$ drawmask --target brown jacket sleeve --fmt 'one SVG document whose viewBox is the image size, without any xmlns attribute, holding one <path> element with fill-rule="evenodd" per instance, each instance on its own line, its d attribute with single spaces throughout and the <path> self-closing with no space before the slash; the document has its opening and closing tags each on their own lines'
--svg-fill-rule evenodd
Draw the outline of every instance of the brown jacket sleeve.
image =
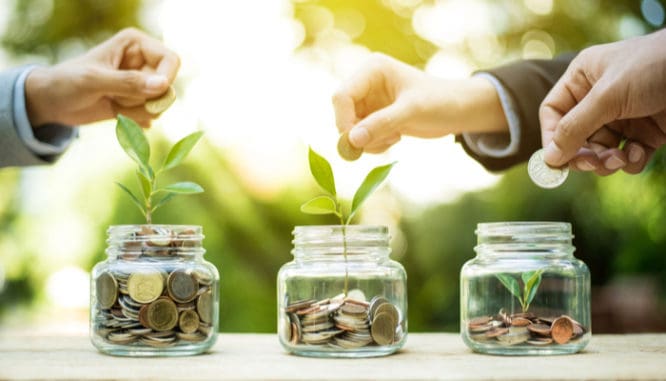
<svg viewBox="0 0 666 381">
<path fill-rule="evenodd" d="M 462 144 L 466 152 L 490 171 L 496 171 L 503 170 L 529 159 L 532 153 L 541 147 L 541 138 L 538 114 L 539 106 L 551 88 L 558 80 L 562 76 L 575 54 L 564 54 L 552 60 L 530 60 L 520 61 L 492 69 L 482 71 L 494 76 L 501 84 L 512 99 L 520 125 L 521 140 L 517 154 L 502 158 L 496 158 L 480 155 L 474 152 L 466 145 L 461 135 L 457 136 L 456 141 Z"/>
</svg>

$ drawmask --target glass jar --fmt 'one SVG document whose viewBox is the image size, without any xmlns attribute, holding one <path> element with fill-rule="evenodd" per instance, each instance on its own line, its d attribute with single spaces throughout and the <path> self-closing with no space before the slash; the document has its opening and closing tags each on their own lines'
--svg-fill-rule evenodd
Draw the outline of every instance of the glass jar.
<svg viewBox="0 0 666 381">
<path fill-rule="evenodd" d="M 106 253 L 109 258 L 93 267 L 91 281 L 90 335 L 93 345 L 103 353 L 124 356 L 174 356 L 198 354 L 208 350 L 216 342 L 218 327 L 219 286 L 219 275 L 215 266 L 203 260 L 205 250 L 202 246 L 203 234 L 200 226 L 171 225 L 122 225 L 109 227 Z"/>
<path fill-rule="evenodd" d="M 318 357 L 369 357 L 387 355 L 397 351 L 405 344 L 407 333 L 407 311 L 406 272 L 398 262 L 389 259 L 390 251 L 388 229 L 383 226 L 339 226 L 297 226 L 294 231 L 293 251 L 294 260 L 281 267 L 278 276 L 278 334 L 280 342 L 286 350 L 298 355 Z"/>
<path fill-rule="evenodd" d="M 587 266 L 573 256 L 571 224 L 558 222 L 504 222 L 479 224 L 476 231 L 478 243 L 475 249 L 477 256 L 463 266 L 461 273 L 461 334 L 466 345 L 476 352 L 504 355 L 543 355 L 576 353 L 586 346 L 591 337 L 590 294 L 590 275 Z"/>
</svg>

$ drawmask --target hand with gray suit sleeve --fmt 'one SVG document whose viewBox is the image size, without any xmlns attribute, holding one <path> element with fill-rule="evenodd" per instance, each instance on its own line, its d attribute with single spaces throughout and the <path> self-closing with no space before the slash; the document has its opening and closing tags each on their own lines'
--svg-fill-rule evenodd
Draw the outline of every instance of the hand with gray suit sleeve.
<svg viewBox="0 0 666 381">
<path fill-rule="evenodd" d="M 149 127 L 152 119 L 158 116 L 145 111 L 144 105 L 147 100 L 158 97 L 166 91 L 175 78 L 180 64 L 179 57 L 157 40 L 135 29 L 125 29 L 81 56 L 50 67 L 25 67 L 0 72 L 0 166 L 20 166 L 52 163 L 64 151 L 75 134 L 74 126 L 112 118 L 119 114 L 131 117 L 144 127 Z"/>
</svg>

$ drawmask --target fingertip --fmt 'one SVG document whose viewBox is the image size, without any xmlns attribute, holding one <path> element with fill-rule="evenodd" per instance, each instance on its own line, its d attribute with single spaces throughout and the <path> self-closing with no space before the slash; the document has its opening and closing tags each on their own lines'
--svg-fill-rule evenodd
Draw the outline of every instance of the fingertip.
<svg viewBox="0 0 666 381">
<path fill-rule="evenodd" d="M 566 163 L 564 160 L 564 153 L 557 145 L 554 141 L 551 141 L 544 150 L 544 159 L 547 164 L 551 166 L 558 167 Z"/>
<path fill-rule="evenodd" d="M 370 134 L 367 128 L 360 126 L 358 126 L 351 129 L 349 133 L 349 141 L 354 147 L 358 148 L 362 148 L 370 142 Z"/>
<path fill-rule="evenodd" d="M 617 170 L 626 166 L 627 162 L 622 158 L 617 155 L 613 155 L 604 161 L 604 166 L 609 170 L 613 171 Z"/>
</svg>

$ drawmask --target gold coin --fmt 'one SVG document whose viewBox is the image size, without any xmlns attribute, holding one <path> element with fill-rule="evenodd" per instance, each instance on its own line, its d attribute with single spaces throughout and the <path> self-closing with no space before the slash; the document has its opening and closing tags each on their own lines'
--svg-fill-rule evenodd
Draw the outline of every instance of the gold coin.
<svg viewBox="0 0 666 381">
<path fill-rule="evenodd" d="M 96 294 L 99 305 L 104 309 L 111 308 L 115 303 L 117 299 L 118 284 L 116 280 L 111 273 L 107 272 L 103 272 L 96 280 Z"/>
<path fill-rule="evenodd" d="M 179 326 L 180 330 L 184 333 L 192 333 L 196 332 L 199 327 L 199 317 L 197 313 L 193 310 L 185 310 L 180 314 L 179 321 Z"/>
<path fill-rule="evenodd" d="M 531 323 L 532 322 L 528 319 L 521 317 L 513 317 L 511 321 L 511 325 L 517 327 L 525 327 L 530 325 Z"/>
<path fill-rule="evenodd" d="M 399 313 L 397 309 L 393 304 L 389 303 L 384 303 L 377 307 L 374 312 L 373 317 L 378 315 L 382 313 L 389 313 L 394 320 L 394 321 L 398 322 L 399 320 Z"/>
<path fill-rule="evenodd" d="M 372 322 L 371 331 L 372 339 L 379 345 L 391 345 L 394 341 L 396 325 L 396 321 L 392 315 L 388 312 L 378 312 Z"/>
<path fill-rule="evenodd" d="M 159 114 L 165 111 L 172 105 L 176 98 L 175 90 L 173 86 L 169 86 L 168 90 L 162 95 L 156 98 L 149 100 L 145 103 L 144 107 L 149 113 L 154 114 Z"/>
<path fill-rule="evenodd" d="M 213 295 L 210 289 L 199 296 L 197 303 L 197 311 L 200 317 L 201 321 L 208 323 L 212 323 L 213 317 Z"/>
<path fill-rule="evenodd" d="M 567 317 L 560 317 L 553 321 L 551 328 L 551 336 L 554 341 L 559 344 L 564 344 L 568 342 L 572 337 L 574 333 L 574 327 L 572 321 Z"/>
<path fill-rule="evenodd" d="M 363 148 L 357 148 L 351 145 L 348 138 L 348 132 L 344 132 L 346 133 L 341 134 L 338 141 L 337 148 L 339 154 L 342 158 L 346 160 L 351 161 L 357 160 L 361 156 L 363 152 Z"/>
<path fill-rule="evenodd" d="M 186 303 L 194 299 L 199 289 L 199 282 L 190 274 L 189 274 L 184 270 L 175 270 L 168 276 L 167 283 L 167 289 L 168 293 L 172 298 L 175 301 L 179 303 Z"/>
<path fill-rule="evenodd" d="M 128 288 L 130 297 L 136 301 L 144 304 L 149 303 L 157 299 L 161 295 L 164 288 L 164 279 L 162 273 L 157 271 L 143 271 L 141 272 L 137 272 L 130 275 L 128 281 Z"/>
<path fill-rule="evenodd" d="M 147 310 L 146 317 L 149 327 L 157 331 L 167 331 L 172 329 L 177 325 L 179 316 L 175 303 L 168 298 L 164 297 L 156 300 L 149 305 Z"/>
</svg>

